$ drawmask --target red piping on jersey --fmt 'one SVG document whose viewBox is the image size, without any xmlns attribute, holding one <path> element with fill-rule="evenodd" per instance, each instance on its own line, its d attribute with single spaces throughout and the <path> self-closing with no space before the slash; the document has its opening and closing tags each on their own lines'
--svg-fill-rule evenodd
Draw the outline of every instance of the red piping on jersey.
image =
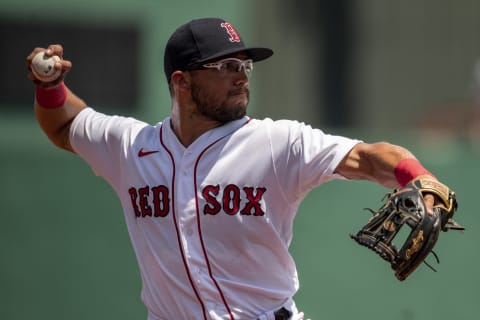
<svg viewBox="0 0 480 320">
<path fill-rule="evenodd" d="M 210 278 L 214 283 L 221 297 L 223 303 L 229 314 L 231 320 L 234 320 L 234 316 L 230 308 L 220 287 L 217 281 L 213 275 L 203 238 L 200 219 L 201 215 L 200 214 L 199 202 L 198 197 L 198 193 L 195 194 L 195 199 L 197 218 L 197 224 L 201 245 L 204 256 L 207 266 Z M 197 169 L 201 158 L 206 152 L 209 149 L 218 142 L 230 134 L 230 133 L 218 139 L 206 147 L 199 155 L 196 161 L 194 168 L 194 185 L 195 191 L 197 188 Z M 250 122 L 250 118 L 248 118 L 246 122 L 241 126 L 243 126 Z"/>
<path fill-rule="evenodd" d="M 177 240 L 181 254 L 182 259 L 189 281 L 197 299 L 201 305 L 204 319 L 207 320 L 207 315 L 205 306 L 196 288 L 192 279 L 190 271 L 186 262 L 185 255 L 181 241 L 178 225 L 175 212 L 175 182 L 174 184 L 175 178 L 175 162 L 172 154 L 168 148 L 165 145 L 163 141 L 163 124 L 160 128 L 160 142 L 161 144 L 168 154 L 171 160 L 172 164 L 172 183 L 171 187 L 172 193 L 172 216 L 174 221 L 175 229 L 177 237 Z"/>
<path fill-rule="evenodd" d="M 195 193 L 195 200 L 197 219 L 197 224 L 199 235 L 200 240 L 203 253 L 207 266 L 209 275 L 211 279 L 214 283 L 221 297 L 223 303 L 229 314 L 231 320 L 234 320 L 234 317 L 227 303 L 224 295 L 218 283 L 214 277 L 212 272 L 210 263 L 207 254 L 204 242 L 201 228 L 200 217 L 199 202 L 198 197 L 198 193 Z M 195 191 L 197 188 L 197 170 L 200 159 L 207 150 L 219 141 L 225 137 L 221 137 L 208 146 L 201 152 L 196 161 L 194 169 L 194 185 Z"/>
</svg>

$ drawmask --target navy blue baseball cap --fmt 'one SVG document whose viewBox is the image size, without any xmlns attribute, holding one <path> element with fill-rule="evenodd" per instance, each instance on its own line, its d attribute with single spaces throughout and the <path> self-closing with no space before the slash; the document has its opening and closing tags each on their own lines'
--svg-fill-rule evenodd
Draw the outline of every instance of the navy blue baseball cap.
<svg viewBox="0 0 480 320">
<path fill-rule="evenodd" d="M 217 18 L 203 18 L 193 20 L 179 27 L 171 36 L 168 41 L 165 49 L 164 62 L 164 69 L 167 80 L 170 81 L 171 74 L 177 70 L 181 71 L 199 69 L 203 63 L 225 56 L 240 52 L 245 52 L 254 62 L 263 60 L 269 58 L 273 53 L 272 49 L 260 47 L 246 47 L 239 34 L 230 22 Z"/>
</svg>

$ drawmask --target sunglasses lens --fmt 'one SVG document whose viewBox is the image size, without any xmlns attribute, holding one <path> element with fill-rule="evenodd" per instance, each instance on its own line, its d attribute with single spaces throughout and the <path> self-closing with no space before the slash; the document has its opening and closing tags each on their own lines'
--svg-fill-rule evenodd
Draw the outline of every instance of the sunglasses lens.
<svg viewBox="0 0 480 320">
<path fill-rule="evenodd" d="M 229 60 L 231 61 L 224 61 L 222 64 L 222 69 L 227 71 L 230 72 L 236 72 L 240 70 L 241 64 L 240 62 L 233 60 Z"/>
<path fill-rule="evenodd" d="M 252 61 L 248 60 L 242 61 L 230 60 L 232 61 L 225 61 L 224 63 L 225 67 L 224 69 L 230 72 L 239 72 L 243 69 L 246 73 L 250 73 L 253 69 L 253 65 Z"/>
<path fill-rule="evenodd" d="M 249 73 L 253 70 L 253 62 L 251 60 L 247 60 L 243 62 L 243 67 L 246 72 Z"/>
<path fill-rule="evenodd" d="M 222 72 L 229 73 L 241 72 L 243 70 L 247 75 L 251 75 L 250 74 L 253 69 L 253 62 L 251 59 L 245 60 L 241 60 L 233 58 L 229 59 L 227 59 L 212 63 L 203 65 L 204 67 L 209 68 L 215 68 Z"/>
</svg>

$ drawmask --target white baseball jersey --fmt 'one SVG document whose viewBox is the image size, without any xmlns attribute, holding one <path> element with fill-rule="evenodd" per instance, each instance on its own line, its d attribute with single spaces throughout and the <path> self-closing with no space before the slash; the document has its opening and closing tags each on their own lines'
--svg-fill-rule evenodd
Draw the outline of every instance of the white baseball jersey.
<svg viewBox="0 0 480 320">
<path fill-rule="evenodd" d="M 76 117 L 72 125 L 70 137 L 71 144 L 76 153 L 87 161 L 96 174 L 105 178 L 117 193 L 122 205 L 129 233 L 138 262 L 143 283 L 142 299 L 148 310 L 149 320 L 174 319 L 267 319 L 269 314 L 283 306 L 297 313 L 292 297 L 299 287 L 295 264 L 288 250 L 292 237 L 292 226 L 299 204 L 311 189 L 329 180 L 343 178 L 333 173 L 336 166 L 359 140 L 329 135 L 302 123 L 291 121 L 256 120 L 245 117 L 204 133 L 188 147 L 182 145 L 172 130 L 169 117 L 154 126 L 134 119 L 105 115 L 87 107 Z"/>
</svg>

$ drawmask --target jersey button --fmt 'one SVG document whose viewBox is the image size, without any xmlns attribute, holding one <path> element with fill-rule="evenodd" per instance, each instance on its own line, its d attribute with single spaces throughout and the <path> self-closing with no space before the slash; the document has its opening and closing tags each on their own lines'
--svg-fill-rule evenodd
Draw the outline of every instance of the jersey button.
<svg viewBox="0 0 480 320">
<path fill-rule="evenodd" d="M 188 229 L 187 231 L 187 235 L 190 236 L 192 236 L 193 232 L 193 230 L 192 229 Z"/>
</svg>

